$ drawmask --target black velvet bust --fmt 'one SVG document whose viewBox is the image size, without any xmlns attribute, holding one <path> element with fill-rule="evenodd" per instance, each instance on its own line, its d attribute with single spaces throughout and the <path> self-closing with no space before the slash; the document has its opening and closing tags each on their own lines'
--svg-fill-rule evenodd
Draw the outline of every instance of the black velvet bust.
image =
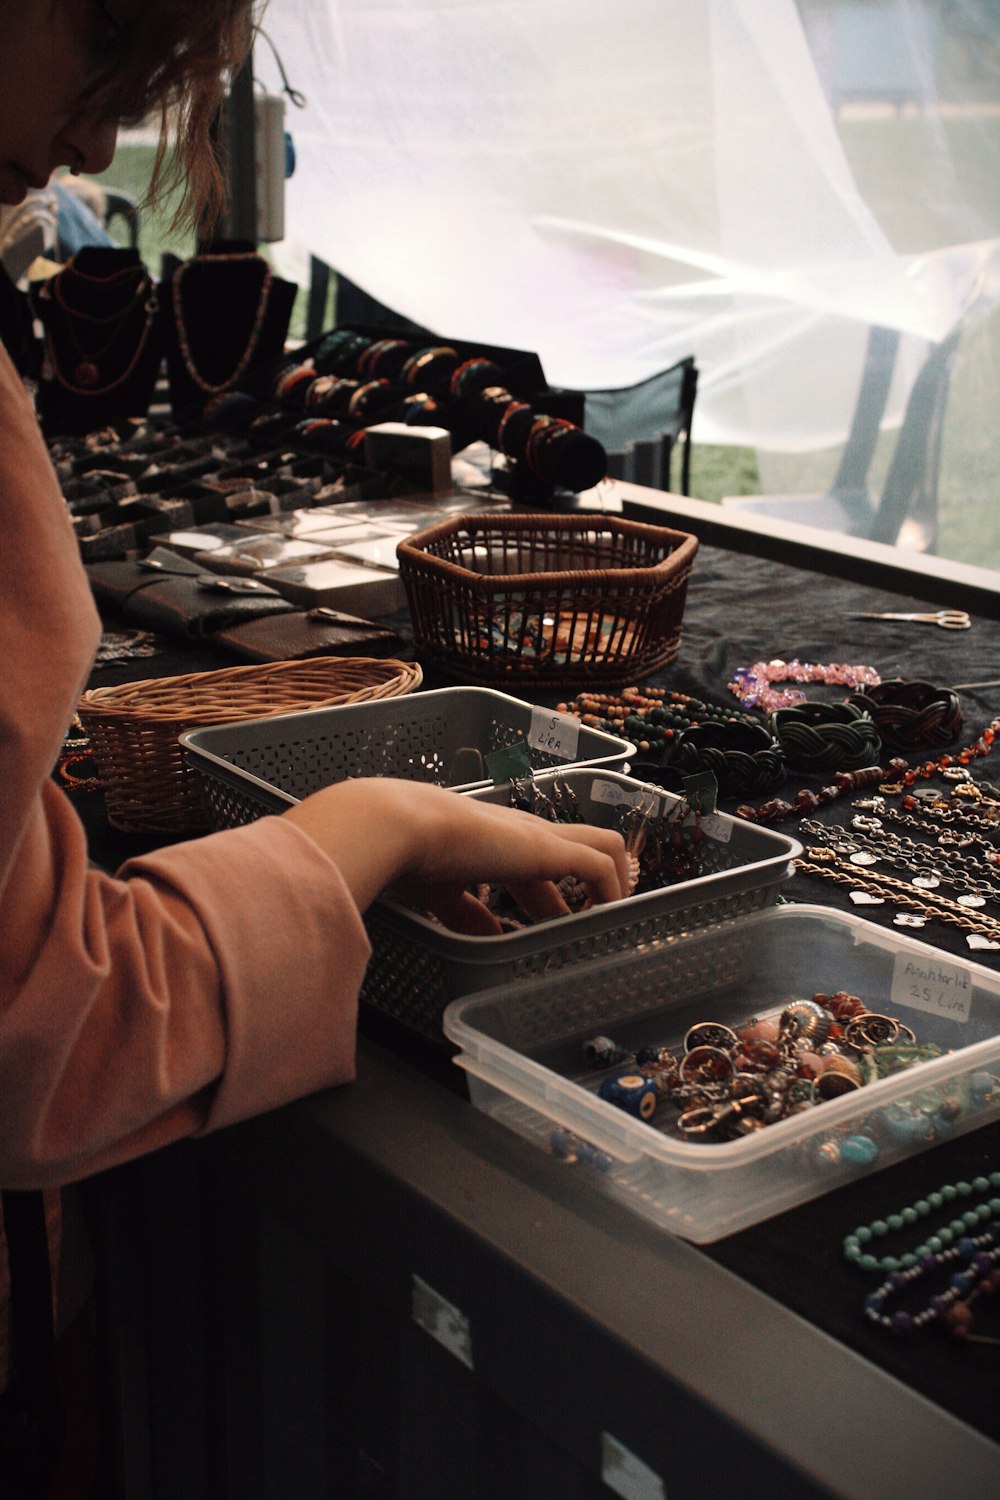
<svg viewBox="0 0 1000 1500">
<path fill-rule="evenodd" d="M 144 416 L 148 410 L 162 359 L 156 289 L 136 250 L 90 245 L 78 251 L 61 271 L 32 291 L 32 306 L 44 334 L 44 352 L 38 394 L 38 416 L 47 435 L 87 433 L 130 418 Z"/>
<path fill-rule="evenodd" d="M 216 395 L 239 387 L 254 368 L 277 361 L 283 352 L 297 287 L 274 276 L 265 260 L 246 242 L 217 242 L 174 268 L 161 282 L 160 315 L 172 410 L 181 421 L 200 413 Z"/>
</svg>

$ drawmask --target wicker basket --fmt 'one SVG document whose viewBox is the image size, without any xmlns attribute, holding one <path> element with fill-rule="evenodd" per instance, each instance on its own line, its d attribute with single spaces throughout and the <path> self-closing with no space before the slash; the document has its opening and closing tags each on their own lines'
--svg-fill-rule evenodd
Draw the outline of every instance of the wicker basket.
<svg viewBox="0 0 1000 1500">
<path fill-rule="evenodd" d="M 404 695 L 418 687 L 423 677 L 419 665 L 388 659 L 318 657 L 295 661 L 237 667 L 143 681 L 86 691 L 79 702 L 79 716 L 88 735 L 105 796 L 109 823 L 127 831 L 197 832 L 210 826 L 202 805 L 200 777 L 186 765 L 179 743 L 180 733 L 198 727 Z"/>
<path fill-rule="evenodd" d="M 419 659 L 467 682 L 512 687 L 520 683 L 563 690 L 576 686 L 614 686 L 646 677 L 676 658 L 687 586 L 699 540 L 686 532 L 591 513 L 569 515 L 461 515 L 429 527 L 400 542 L 397 551 Z"/>
</svg>

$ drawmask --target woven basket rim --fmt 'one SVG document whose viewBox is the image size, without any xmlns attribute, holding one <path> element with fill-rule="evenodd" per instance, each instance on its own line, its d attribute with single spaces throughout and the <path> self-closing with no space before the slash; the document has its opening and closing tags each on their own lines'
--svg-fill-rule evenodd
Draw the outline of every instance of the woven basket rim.
<svg viewBox="0 0 1000 1500">
<path fill-rule="evenodd" d="M 245 665 L 138 681 L 86 690 L 79 700 L 79 712 L 111 719 L 129 719 L 152 723 L 183 720 L 188 723 L 212 723 L 264 716 L 379 694 L 399 697 L 420 684 L 423 674 L 419 663 L 383 658 L 317 656 L 290 662 Z M 229 686 L 237 690 L 226 699 L 217 696 Z M 271 701 L 264 701 L 262 693 L 270 687 L 275 692 Z M 255 704 L 252 697 L 255 689 L 261 697 Z"/>
<path fill-rule="evenodd" d="M 573 586 L 607 587 L 625 584 L 650 584 L 670 581 L 692 564 L 700 544 L 695 534 L 614 517 L 583 515 L 560 517 L 542 515 L 508 516 L 487 514 L 483 515 L 454 516 L 398 542 L 397 551 L 401 575 L 424 570 L 479 594 L 513 590 L 537 593 L 547 587 L 564 589 Z M 477 572 L 426 550 L 428 546 L 463 529 L 463 522 L 475 523 L 479 530 L 492 529 L 513 534 L 520 530 L 529 535 L 543 530 L 572 533 L 605 529 L 644 540 L 676 543 L 667 557 L 650 566 L 535 571 L 527 573 Z"/>
</svg>

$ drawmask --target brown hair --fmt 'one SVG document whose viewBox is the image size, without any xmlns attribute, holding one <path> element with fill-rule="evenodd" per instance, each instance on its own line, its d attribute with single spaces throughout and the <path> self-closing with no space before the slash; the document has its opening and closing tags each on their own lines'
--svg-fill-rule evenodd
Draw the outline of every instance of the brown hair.
<svg viewBox="0 0 1000 1500">
<path fill-rule="evenodd" d="M 128 124 L 159 116 L 160 136 L 146 204 L 178 188 L 183 194 L 172 225 L 212 225 L 224 203 L 225 192 L 213 130 L 226 85 L 247 58 L 253 39 L 255 0 L 138 0 L 105 80 L 98 81 L 89 94 L 95 106 Z"/>
</svg>

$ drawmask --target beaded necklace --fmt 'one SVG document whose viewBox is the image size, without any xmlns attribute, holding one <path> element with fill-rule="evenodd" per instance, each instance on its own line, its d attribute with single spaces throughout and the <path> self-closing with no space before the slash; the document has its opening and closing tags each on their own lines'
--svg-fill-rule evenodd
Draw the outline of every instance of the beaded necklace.
<svg viewBox="0 0 1000 1500">
<path fill-rule="evenodd" d="M 217 394 L 233 386 L 247 369 L 255 353 L 262 329 L 269 301 L 273 277 L 271 269 L 263 258 L 254 253 L 244 255 L 212 254 L 199 255 L 192 261 L 183 263 L 174 274 L 172 281 L 172 304 L 179 349 L 188 375 L 199 388 L 210 394 Z M 253 321 L 246 345 L 231 373 L 219 383 L 208 382 L 198 369 L 193 357 L 183 311 L 182 282 L 192 267 L 223 263 L 232 264 L 236 262 L 258 262 L 262 268 L 262 279 Z"/>
<path fill-rule="evenodd" d="M 73 266 L 71 262 L 64 271 L 45 284 L 42 295 L 46 301 L 51 299 L 60 309 L 64 328 L 78 356 L 78 362 L 73 371 L 73 378 L 82 390 L 93 391 L 101 377 L 101 364 L 121 335 L 131 316 L 148 298 L 152 291 L 151 280 L 141 267 L 130 267 L 100 281 L 102 286 L 122 284 L 127 287 L 129 281 L 139 278 L 126 301 L 109 314 L 100 315 L 73 307 L 67 299 L 64 281 Z M 111 326 L 111 335 L 100 348 L 85 348 L 78 331 L 82 324 L 100 329 Z M 53 329 L 48 329 L 50 356 L 55 367 Z M 75 273 L 77 279 L 89 283 L 97 282 L 98 278 Z"/>
<path fill-rule="evenodd" d="M 864 686 L 877 686 L 882 680 L 874 668 L 860 665 L 803 663 L 796 658 L 786 661 L 777 658 L 767 662 L 760 661 L 747 668 L 737 668 L 728 686 L 730 691 L 745 704 L 765 712 L 796 706 L 806 701 L 806 695 L 797 689 L 772 690 L 770 684 L 777 682 L 819 683 L 848 686 L 854 689 Z"/>
<path fill-rule="evenodd" d="M 913 1268 L 923 1256 L 942 1252 L 959 1237 L 981 1228 L 988 1221 L 1000 1215 L 1000 1170 L 953 1184 L 945 1184 L 905 1208 L 890 1213 L 850 1232 L 843 1240 L 843 1252 L 846 1259 L 863 1271 L 890 1273 Z M 912 1249 L 899 1255 L 876 1255 L 871 1247 L 878 1241 L 916 1225 L 933 1214 L 949 1210 L 949 1206 L 974 1197 L 986 1198 L 977 1209 L 969 1208 L 923 1240 Z"/>
<path fill-rule="evenodd" d="M 904 794 L 920 780 L 939 775 L 948 780 L 962 782 L 969 779 L 968 768 L 974 760 L 991 754 L 1000 726 L 1000 715 L 992 720 L 983 732 L 971 745 L 953 754 L 944 754 L 933 761 L 926 761 L 912 767 L 901 757 L 893 757 L 885 768 L 874 766 L 851 772 L 837 772 L 829 785 L 816 793 L 806 788 L 797 793 L 793 803 L 774 798 L 756 809 L 745 804 L 735 809 L 735 815 L 753 822 L 770 824 L 805 815 L 842 797 L 877 785 L 883 795 L 891 796 Z"/>
<path fill-rule="evenodd" d="M 96 361 L 106 356 L 113 346 L 128 318 L 122 317 L 107 345 L 95 355 L 85 356 L 73 331 L 71 322 L 67 318 L 66 325 L 80 358 L 71 380 L 62 369 L 58 358 L 51 326 L 46 331 L 46 372 L 74 395 L 97 397 L 107 395 L 125 383 L 136 369 L 148 343 L 155 319 L 158 304 L 156 289 L 149 281 L 139 292 L 127 311 L 131 311 L 131 306 L 142 306 L 145 314 L 143 325 L 128 363 L 116 377 L 99 387 L 100 369 Z M 148 294 L 143 303 L 141 294 L 148 290 Z"/>
<path fill-rule="evenodd" d="M 864 1299 L 863 1316 L 874 1326 L 899 1338 L 941 1321 L 956 1337 L 995 1345 L 999 1340 L 973 1334 L 971 1305 L 980 1293 L 1000 1289 L 1000 1170 L 951 1184 L 945 1184 L 908 1206 L 855 1229 L 843 1239 L 844 1258 L 864 1272 L 882 1273 L 882 1284 Z M 874 1254 L 874 1244 L 890 1235 L 909 1229 L 938 1212 L 956 1214 L 913 1248 L 898 1255 Z M 886 1311 L 890 1300 L 923 1279 L 958 1263 L 964 1267 L 950 1274 L 945 1287 L 916 1311 Z M 976 1207 L 961 1207 L 975 1198 L 983 1199 Z"/>
<path fill-rule="evenodd" d="M 685 693 L 658 688 L 629 686 L 618 694 L 581 692 L 570 702 L 558 704 L 558 711 L 579 717 L 584 724 L 619 735 L 627 728 L 640 737 L 639 748 L 645 752 L 672 740 L 683 731 L 704 723 L 733 723 L 756 724 L 756 719 L 728 706 L 711 704 Z"/>
</svg>

